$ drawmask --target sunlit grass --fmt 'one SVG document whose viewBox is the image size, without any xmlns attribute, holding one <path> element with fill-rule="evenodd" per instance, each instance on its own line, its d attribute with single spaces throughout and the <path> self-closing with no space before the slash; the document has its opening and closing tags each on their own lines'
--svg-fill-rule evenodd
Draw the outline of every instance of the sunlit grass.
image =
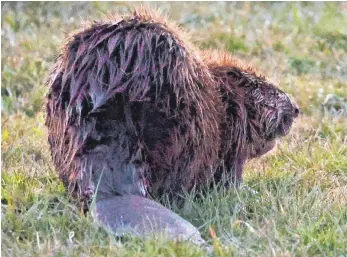
<svg viewBox="0 0 347 257">
<path fill-rule="evenodd" d="M 247 165 L 243 188 L 239 190 L 214 188 L 206 195 L 197 198 L 188 194 L 185 209 L 180 209 L 173 203 L 166 203 L 170 208 L 197 226 L 208 243 L 207 248 L 200 248 L 187 243 L 168 242 L 163 239 L 142 240 L 130 238 L 120 240 L 94 223 L 90 214 L 84 215 L 68 198 L 63 186 L 57 177 L 51 162 L 42 108 L 46 80 L 50 66 L 57 54 L 66 33 L 78 27 L 84 20 L 101 19 L 105 13 L 115 11 L 125 12 L 135 3 L 87 2 L 32 3 L 5 3 L 2 8 L 2 80 L 1 87 L 2 107 L 1 136 L 2 162 L 1 191 L 2 255 L 7 256 L 241 256 L 347 256 L 347 118 L 323 117 L 321 107 L 326 95 L 331 93 L 343 97 L 347 96 L 347 21 L 347 5 L 343 3 L 201 3 L 161 3 L 156 5 L 191 32 L 193 41 L 203 48 L 213 47 L 226 49 L 264 72 L 285 91 L 293 95 L 301 109 L 301 116 L 295 123 L 291 133 L 281 141 L 273 151 L 262 158 L 250 161 Z"/>
</svg>

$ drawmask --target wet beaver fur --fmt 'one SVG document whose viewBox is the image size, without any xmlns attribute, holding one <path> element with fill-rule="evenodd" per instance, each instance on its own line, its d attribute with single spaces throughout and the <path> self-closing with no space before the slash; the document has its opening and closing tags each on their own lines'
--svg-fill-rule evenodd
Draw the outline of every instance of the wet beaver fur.
<svg viewBox="0 0 347 257">
<path fill-rule="evenodd" d="M 154 15 L 145 12 L 116 21 L 95 23 L 90 27 L 72 36 L 68 41 L 50 77 L 47 99 L 47 123 L 49 134 L 49 140 L 54 164 L 63 182 L 73 194 L 82 200 L 89 200 L 98 186 L 98 197 L 103 198 L 113 195 L 133 194 L 145 196 L 148 190 L 153 193 L 178 192 L 183 188 L 188 190 L 212 177 L 212 169 L 218 161 L 219 139 L 219 110 L 217 89 L 207 68 L 181 36 L 174 32 L 178 30 Z"/>
<path fill-rule="evenodd" d="M 205 53 L 201 54 L 189 44 L 181 30 L 152 13 L 145 11 L 118 20 L 98 22 L 74 35 L 69 39 L 50 76 L 47 100 L 47 124 L 53 161 L 61 179 L 72 194 L 83 202 L 88 202 L 97 191 L 97 201 L 117 195 L 161 196 L 165 194 L 174 195 L 207 185 L 213 181 L 218 182 L 227 175 L 229 181 L 240 183 L 244 164 L 247 159 L 262 155 L 274 146 L 275 139 L 287 134 L 294 118 L 298 113 L 297 106 L 281 91 L 255 72 L 243 66 L 226 54 Z"/>
<path fill-rule="evenodd" d="M 276 139 L 284 136 L 288 134 L 292 125 L 293 121 L 299 114 L 299 109 L 296 103 L 292 100 L 282 91 L 266 79 L 266 77 L 241 61 L 236 59 L 226 52 L 220 51 L 207 51 L 203 53 L 204 61 L 207 65 L 215 81 L 219 85 L 220 100 L 223 104 L 224 110 L 220 125 L 221 145 L 219 155 L 222 164 L 215 171 L 214 178 L 216 182 L 223 180 L 225 185 L 231 182 L 237 185 L 242 181 L 243 168 L 246 160 L 258 157 L 264 154 L 273 148 L 276 143 Z"/>
</svg>

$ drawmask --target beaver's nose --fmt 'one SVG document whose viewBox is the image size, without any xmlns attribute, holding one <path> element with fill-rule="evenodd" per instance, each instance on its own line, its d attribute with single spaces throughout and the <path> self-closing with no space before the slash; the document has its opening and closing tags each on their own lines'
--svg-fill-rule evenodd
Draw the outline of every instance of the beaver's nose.
<svg viewBox="0 0 347 257">
<path fill-rule="evenodd" d="M 300 112 L 298 105 L 294 102 L 292 102 L 293 108 L 293 116 L 294 118 L 298 117 L 298 116 Z"/>
<path fill-rule="evenodd" d="M 294 112 L 293 116 L 294 118 L 298 117 L 299 113 L 300 113 L 299 108 L 294 108 Z"/>
</svg>

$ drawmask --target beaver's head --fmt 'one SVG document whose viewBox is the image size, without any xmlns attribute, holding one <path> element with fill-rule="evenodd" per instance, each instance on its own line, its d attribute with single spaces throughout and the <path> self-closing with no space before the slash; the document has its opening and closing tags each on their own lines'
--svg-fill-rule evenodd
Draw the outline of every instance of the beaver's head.
<svg viewBox="0 0 347 257">
<path fill-rule="evenodd" d="M 288 134 L 294 120 L 299 115 L 299 109 L 297 105 L 289 96 L 274 85 L 266 80 L 265 77 L 257 75 L 247 70 L 242 70 L 236 67 L 231 67 L 226 73 L 227 88 L 232 91 L 228 100 L 228 105 L 235 105 L 230 110 L 236 111 L 238 119 L 233 120 L 235 124 L 231 127 L 239 130 L 243 130 L 244 140 L 243 148 L 247 151 L 247 158 L 252 158 L 261 156 L 270 150 L 275 146 L 276 139 L 284 136 Z M 233 112 L 229 115 L 236 115 Z"/>
<path fill-rule="evenodd" d="M 227 52 L 223 51 L 204 51 L 202 54 L 203 60 L 208 67 L 214 79 L 221 94 L 221 99 L 226 111 L 222 115 L 222 122 L 220 125 L 222 146 L 220 150 L 220 155 L 223 165 L 223 170 L 233 171 L 233 180 L 241 183 L 244 163 L 248 159 L 258 157 L 270 151 L 276 145 L 276 140 L 288 134 L 294 120 L 299 114 L 299 109 L 296 103 L 290 99 L 288 95 L 282 91 L 258 72 L 234 57 Z M 221 172 L 217 172 L 217 178 Z"/>
<path fill-rule="evenodd" d="M 233 175 L 233 181 L 239 184 L 242 180 L 243 167 L 246 160 L 260 156 L 271 150 L 275 145 L 277 139 L 288 134 L 294 120 L 299 115 L 299 109 L 296 103 L 288 97 L 289 96 L 267 80 L 264 76 L 260 75 L 249 68 L 245 68 L 233 59 L 220 59 L 209 64 L 209 68 L 218 84 L 225 110 L 221 127 L 222 146 L 220 154 L 224 166 L 227 170 L 231 170 Z"/>
</svg>

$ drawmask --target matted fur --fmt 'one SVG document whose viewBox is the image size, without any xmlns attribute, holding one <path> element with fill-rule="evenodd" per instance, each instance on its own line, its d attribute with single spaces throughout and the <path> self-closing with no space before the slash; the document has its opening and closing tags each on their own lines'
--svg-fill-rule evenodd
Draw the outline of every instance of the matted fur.
<svg viewBox="0 0 347 257">
<path fill-rule="evenodd" d="M 145 195 L 149 185 L 151 192 L 179 192 L 183 188 L 188 190 L 212 177 L 213 173 L 208 171 L 215 167 L 218 160 L 219 138 L 219 116 L 218 93 L 206 66 L 182 38 L 178 29 L 151 16 L 149 12 L 136 13 L 132 16 L 118 20 L 96 23 L 74 35 L 68 40 L 62 53 L 58 59 L 48 82 L 49 90 L 47 97 L 47 118 L 46 122 L 49 132 L 49 140 L 54 164 L 65 185 L 80 198 L 89 199 L 99 182 L 99 195 L 120 194 L 134 194 Z"/>
<path fill-rule="evenodd" d="M 250 158 L 259 157 L 273 148 L 275 144 L 276 139 L 285 135 L 288 133 L 294 119 L 298 115 L 299 110 L 296 104 L 282 91 L 278 88 L 262 74 L 246 64 L 224 51 L 208 51 L 203 53 L 203 58 L 220 89 L 221 94 L 220 99 L 223 104 L 225 109 L 220 126 L 221 132 L 221 142 L 220 157 L 222 161 L 222 166 L 218 168 L 215 174 L 215 181 L 217 182 L 222 179 L 223 175 L 227 175 L 226 179 L 230 182 L 230 176 L 232 181 L 238 184 L 242 181 L 243 166 L 246 160 Z"/>
<path fill-rule="evenodd" d="M 100 198 L 116 195 L 132 194 L 145 196 L 148 192 L 160 197 L 163 193 L 176 194 L 209 184 L 214 178 L 217 183 L 225 173 L 230 181 L 241 182 L 244 162 L 248 159 L 262 155 L 274 146 L 275 139 L 287 134 L 298 109 L 288 96 L 273 85 L 263 76 L 226 53 L 203 53 L 200 59 L 200 53 L 189 44 L 184 33 L 161 17 L 148 11 L 141 10 L 132 16 L 113 19 L 91 25 L 70 37 L 57 61 L 49 80 L 49 92 L 47 96 L 47 123 L 53 160 L 61 178 L 70 191 L 82 200 L 89 200 L 98 186 L 98 194 Z"/>
</svg>

